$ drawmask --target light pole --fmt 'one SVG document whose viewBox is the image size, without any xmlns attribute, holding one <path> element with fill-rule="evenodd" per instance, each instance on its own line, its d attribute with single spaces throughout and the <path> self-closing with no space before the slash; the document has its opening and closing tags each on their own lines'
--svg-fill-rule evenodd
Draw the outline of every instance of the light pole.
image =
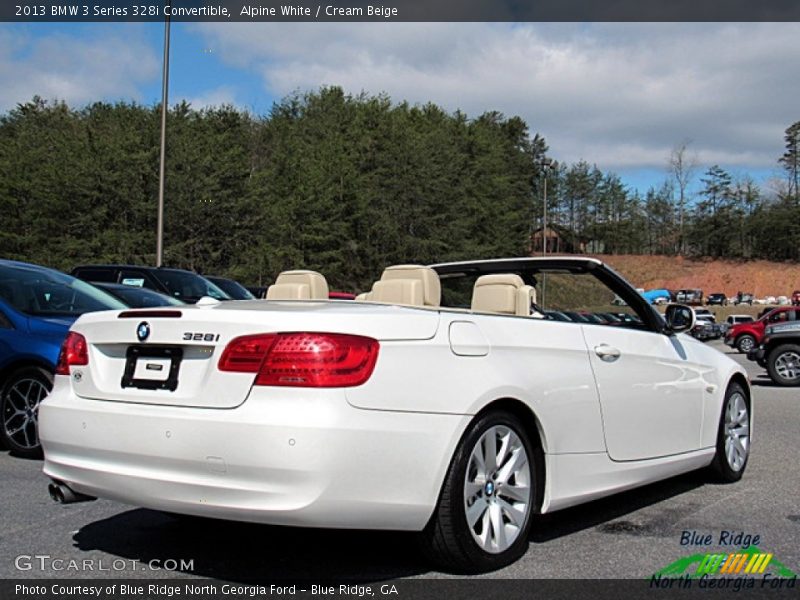
<svg viewBox="0 0 800 600">
<path fill-rule="evenodd" d="M 548 172 L 550 168 L 554 168 L 558 165 L 550 158 L 543 158 L 539 164 L 543 171 L 544 178 L 543 191 L 543 201 L 542 224 L 542 256 L 546 256 L 547 252 L 546 245 L 547 237 L 546 239 L 547 219 L 547 192 Z"/>
<path fill-rule="evenodd" d="M 544 177 L 543 190 L 542 230 L 542 256 L 546 258 L 547 252 L 547 235 L 546 231 L 547 227 L 547 189 L 548 173 L 550 168 L 557 168 L 557 163 L 550 158 L 545 157 L 537 164 L 542 168 Z M 541 293 L 540 305 L 546 309 L 546 273 L 542 273 Z"/>
<path fill-rule="evenodd" d="M 160 155 L 158 201 L 157 233 L 156 266 L 160 267 L 163 263 L 163 244 L 164 210 L 165 166 L 166 140 L 166 127 L 168 107 L 169 52 L 170 36 L 170 17 L 168 13 L 165 15 L 164 48 L 162 76 L 161 130 L 160 135 Z M 169 5 L 167 0 L 165 6 Z"/>
</svg>

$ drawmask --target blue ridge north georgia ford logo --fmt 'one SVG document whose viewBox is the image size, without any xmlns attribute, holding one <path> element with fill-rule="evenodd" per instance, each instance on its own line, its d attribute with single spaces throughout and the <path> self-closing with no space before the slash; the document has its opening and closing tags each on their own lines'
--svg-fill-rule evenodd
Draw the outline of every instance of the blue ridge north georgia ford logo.
<svg viewBox="0 0 800 600">
<path fill-rule="evenodd" d="M 139 341 L 143 342 L 149 337 L 150 333 L 150 325 L 146 322 L 141 322 L 137 327 L 136 331 L 137 337 Z"/>
</svg>

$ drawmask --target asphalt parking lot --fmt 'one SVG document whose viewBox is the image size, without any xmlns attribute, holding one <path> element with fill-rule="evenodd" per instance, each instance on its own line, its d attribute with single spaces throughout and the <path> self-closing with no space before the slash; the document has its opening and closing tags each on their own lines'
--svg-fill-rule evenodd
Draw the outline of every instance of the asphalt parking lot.
<svg viewBox="0 0 800 600">
<path fill-rule="evenodd" d="M 135 578 L 208 578 L 222 582 L 291 578 L 344 579 L 368 582 L 399 578 L 437 578 L 448 576 L 433 570 L 419 557 L 413 534 L 306 530 L 182 518 L 102 500 L 64 506 L 53 503 L 47 495 L 47 480 L 41 473 L 41 462 L 16 459 L 3 451 L 0 455 L 0 486 L 2 490 L 0 537 L 0 578 L 82 578 L 95 576 Z M 746 365 L 753 381 L 755 422 L 753 448 L 748 470 L 741 482 L 728 486 L 709 483 L 703 473 L 694 473 L 540 518 L 535 526 L 528 553 L 514 565 L 483 577 L 515 578 L 644 578 L 678 559 L 706 548 L 680 545 L 688 531 L 714 538 L 713 551 L 722 532 L 758 536 L 757 546 L 797 573 L 800 567 L 800 388 L 776 388 L 756 365 L 733 353 L 735 359 Z M 718 341 L 712 344 L 728 352 Z"/>
</svg>

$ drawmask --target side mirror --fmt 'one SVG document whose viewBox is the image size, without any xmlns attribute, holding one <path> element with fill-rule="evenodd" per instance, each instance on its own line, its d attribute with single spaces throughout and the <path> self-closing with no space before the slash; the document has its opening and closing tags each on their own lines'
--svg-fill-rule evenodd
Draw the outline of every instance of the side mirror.
<svg viewBox="0 0 800 600">
<path fill-rule="evenodd" d="M 667 306 L 664 317 L 666 322 L 665 333 L 670 335 L 690 330 L 695 326 L 696 322 L 695 312 L 691 307 L 679 304 L 671 304 Z"/>
</svg>

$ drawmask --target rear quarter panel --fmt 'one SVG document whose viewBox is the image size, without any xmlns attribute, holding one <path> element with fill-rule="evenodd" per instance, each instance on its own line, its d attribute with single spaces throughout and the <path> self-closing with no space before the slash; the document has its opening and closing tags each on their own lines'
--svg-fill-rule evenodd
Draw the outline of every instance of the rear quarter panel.
<svg viewBox="0 0 800 600">
<path fill-rule="evenodd" d="M 348 401 L 354 406 L 365 409 L 443 414 L 475 415 L 493 401 L 508 398 L 522 401 L 534 412 L 542 428 L 546 452 L 605 452 L 599 401 L 581 329 L 573 324 L 539 320 L 523 317 L 442 313 L 442 321 L 436 335 L 430 340 L 399 342 L 382 342 L 379 358 L 373 375 L 366 384 L 346 391 Z M 488 344 L 485 356 L 458 356 L 452 351 L 449 336 L 452 321 L 475 323 Z"/>
</svg>

